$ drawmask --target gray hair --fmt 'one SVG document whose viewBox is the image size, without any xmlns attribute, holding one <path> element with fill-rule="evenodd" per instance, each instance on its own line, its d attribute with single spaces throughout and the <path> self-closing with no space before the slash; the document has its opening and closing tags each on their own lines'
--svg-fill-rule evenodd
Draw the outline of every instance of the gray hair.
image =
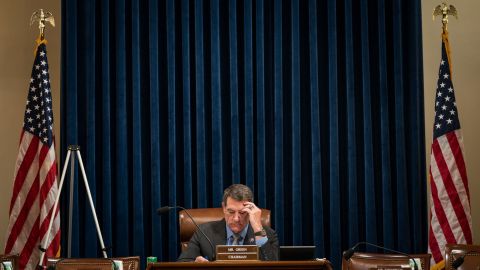
<svg viewBox="0 0 480 270">
<path fill-rule="evenodd" d="M 242 184 L 233 184 L 224 190 L 223 199 L 223 204 L 226 205 L 227 199 L 229 197 L 237 201 L 246 201 L 253 202 L 253 193 L 251 189 L 247 186 Z"/>
</svg>

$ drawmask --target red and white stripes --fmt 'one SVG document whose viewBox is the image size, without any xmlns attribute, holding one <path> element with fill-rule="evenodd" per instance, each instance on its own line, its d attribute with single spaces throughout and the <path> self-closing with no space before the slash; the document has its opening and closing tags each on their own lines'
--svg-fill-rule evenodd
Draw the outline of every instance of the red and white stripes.
<svg viewBox="0 0 480 270">
<path fill-rule="evenodd" d="M 57 172 L 56 157 L 54 143 L 49 146 L 41 142 L 40 138 L 28 132 L 22 132 L 20 145 L 15 168 L 14 179 L 14 185 L 10 208 L 10 217 L 5 246 L 5 254 L 16 253 L 20 255 L 20 259 L 19 263 L 20 269 L 35 269 L 40 256 L 40 252 L 39 248 L 46 234 L 56 196 L 58 192 L 57 179 Z M 52 257 L 56 255 L 60 247 L 60 220 L 59 211 L 57 211 L 51 231 L 49 243 L 46 244 L 47 249 L 46 253 L 47 257 Z"/>
<path fill-rule="evenodd" d="M 443 260 L 444 247 L 446 243 L 472 243 L 472 227 L 468 181 L 464 159 L 463 146 L 463 142 L 460 130 L 455 130 L 437 138 L 433 141 L 431 151 L 430 173 L 431 201 L 431 219 L 429 237 L 429 251 L 432 255 L 433 262 L 437 263 Z"/>
</svg>

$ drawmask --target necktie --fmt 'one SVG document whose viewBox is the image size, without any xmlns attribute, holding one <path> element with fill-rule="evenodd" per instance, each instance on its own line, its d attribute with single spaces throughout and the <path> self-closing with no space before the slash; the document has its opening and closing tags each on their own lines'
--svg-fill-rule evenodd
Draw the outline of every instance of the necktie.
<svg viewBox="0 0 480 270">
<path fill-rule="evenodd" d="M 239 241 L 241 240 L 241 236 L 236 234 L 233 234 L 232 237 L 233 238 L 232 245 L 239 245 Z"/>
</svg>

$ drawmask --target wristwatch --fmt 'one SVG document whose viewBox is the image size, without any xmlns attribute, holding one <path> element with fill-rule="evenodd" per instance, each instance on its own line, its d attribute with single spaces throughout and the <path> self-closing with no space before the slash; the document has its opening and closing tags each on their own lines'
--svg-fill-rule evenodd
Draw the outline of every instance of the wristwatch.
<svg viewBox="0 0 480 270">
<path fill-rule="evenodd" d="M 265 229 L 262 228 L 260 231 L 254 232 L 255 237 L 256 236 L 260 236 L 264 237 L 268 235 L 267 234 L 265 230 Z"/>
</svg>

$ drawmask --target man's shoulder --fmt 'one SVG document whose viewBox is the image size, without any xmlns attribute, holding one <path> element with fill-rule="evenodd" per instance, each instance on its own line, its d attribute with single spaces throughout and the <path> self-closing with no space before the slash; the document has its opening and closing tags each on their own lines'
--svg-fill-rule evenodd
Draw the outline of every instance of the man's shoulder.
<svg viewBox="0 0 480 270">
<path fill-rule="evenodd" d="M 225 220 L 223 219 L 220 220 L 207 222 L 199 225 L 200 228 L 203 229 L 208 229 L 213 228 L 211 229 L 221 228 L 221 227 L 225 228 Z"/>
</svg>

